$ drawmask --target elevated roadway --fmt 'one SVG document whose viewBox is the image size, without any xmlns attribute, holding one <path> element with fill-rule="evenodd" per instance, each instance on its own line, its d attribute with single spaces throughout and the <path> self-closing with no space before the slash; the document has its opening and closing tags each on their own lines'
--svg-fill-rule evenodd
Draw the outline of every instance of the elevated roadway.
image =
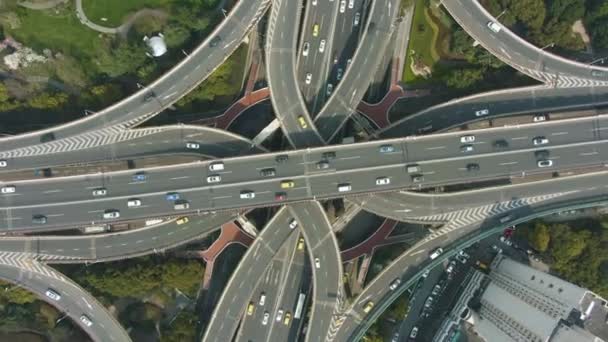
<svg viewBox="0 0 608 342">
<path fill-rule="evenodd" d="M 399 120 L 376 133 L 383 138 L 394 138 L 412 135 L 426 134 L 456 126 L 472 121 L 494 119 L 498 117 L 509 116 L 519 114 L 540 114 L 561 111 L 601 108 L 608 105 L 608 87 L 555 88 L 543 86 L 532 86 L 501 90 L 482 93 L 452 100 L 433 106 Z M 475 112 L 483 109 L 489 109 L 489 114 L 482 117 L 476 117 Z"/>
<path fill-rule="evenodd" d="M 353 57 L 351 66 L 346 69 L 342 80 L 334 90 L 332 95 L 322 108 L 315 120 L 316 128 L 325 141 L 331 141 L 341 126 L 345 123 L 349 116 L 357 110 L 357 106 L 365 94 L 370 82 L 383 58 L 384 51 L 388 45 L 395 26 L 394 22 L 397 16 L 399 8 L 399 1 L 391 0 L 386 2 L 378 1 L 373 1 L 370 10 L 369 15 L 361 41 Z"/>
<path fill-rule="evenodd" d="M 127 332 L 106 309 L 103 305 L 87 292 L 69 279 L 57 271 L 47 266 L 32 260 L 21 259 L 18 265 L 8 265 L 0 260 L 0 278 L 18 285 L 36 294 L 43 300 L 63 312 L 93 340 L 99 342 L 127 342 L 131 340 Z M 54 301 L 44 294 L 50 288 L 61 295 L 60 301 Z M 84 325 L 81 319 L 84 314 L 92 322 L 91 326 Z M 2 255 L 3 260 L 6 255 Z"/>
<path fill-rule="evenodd" d="M 300 148 L 321 146 L 325 143 L 316 130 L 299 87 L 296 67 L 298 31 L 303 0 L 275 0 L 273 2 L 267 32 L 266 48 L 267 68 L 267 76 L 271 95 L 271 99 L 276 116 L 284 133 L 291 145 Z M 299 121 L 299 116 L 306 124 L 305 128 Z"/>
<path fill-rule="evenodd" d="M 342 263 L 336 238 L 331 229 L 331 225 L 323 208 L 318 201 L 297 203 L 291 205 L 291 211 L 300 224 L 302 232 L 306 240 L 313 278 L 313 291 L 312 310 L 310 316 L 306 341 L 324 341 L 331 336 L 332 332 L 330 328 L 332 318 L 340 312 L 340 306 L 344 303 L 345 299 L 342 285 L 343 281 Z M 316 258 L 319 262 L 319 266 L 316 265 Z"/>
<path fill-rule="evenodd" d="M 69 123 L 43 130 L 1 139 L 0 144 L 2 152 L 35 145 L 43 145 L 46 141 L 63 139 L 76 136 L 83 140 L 91 141 L 100 135 L 106 135 L 113 134 L 134 126 L 149 119 L 174 103 L 213 73 L 231 54 L 238 47 L 250 28 L 254 26 L 264 13 L 271 0 L 242 0 L 237 2 L 220 25 L 193 51 L 182 61 L 150 85 L 145 86 L 138 92 L 111 106 L 94 114 Z"/>
<path fill-rule="evenodd" d="M 443 0 L 442 4 L 464 30 L 495 56 L 523 73 L 548 84 L 559 87 L 573 87 L 604 86 L 608 85 L 608 68 L 604 68 L 569 60 L 532 45 L 499 23 L 501 28 L 500 32 L 495 32 L 488 27 L 489 21 L 498 22 L 489 12 L 484 9 L 477 0 Z"/>
<path fill-rule="evenodd" d="M 268 223 L 246 253 L 232 275 L 214 310 L 212 317 L 205 331 L 202 341 L 212 341 L 223 342 L 232 340 L 240 321 L 245 314 L 248 303 L 252 299 L 256 304 L 260 297 L 253 297 L 257 285 L 269 264 L 284 243 L 296 231 L 288 228 L 292 216 L 287 207 L 282 207 Z"/>
<path fill-rule="evenodd" d="M 0 253 L 25 256 L 36 260 L 55 263 L 93 263 L 130 258 L 153 253 L 160 253 L 166 250 L 202 237 L 219 229 L 221 225 L 236 218 L 237 212 L 224 212 L 220 213 L 212 213 L 202 216 L 191 216 L 188 223 L 179 225 L 174 221 L 122 232 L 75 236 L 39 236 L 3 237 L 0 241 Z"/>
<path fill-rule="evenodd" d="M 375 278 L 353 302 L 348 312 L 338 320 L 341 324 L 335 341 L 359 340 L 372 323 L 392 302 L 418 279 L 426 270 L 434 267 L 464 248 L 475 242 L 500 232 L 505 226 L 525 222 L 537 217 L 544 216 L 564 210 L 606 205 L 605 189 L 596 189 L 568 195 L 527 207 L 523 207 L 512 213 L 513 220 L 502 224 L 494 217 L 490 217 L 486 220 L 462 226 L 460 230 L 455 230 L 450 234 L 439 239 L 425 239 L 397 258 Z M 443 255 L 431 262 L 428 257 L 428 252 L 439 246 L 445 247 Z M 389 284 L 396 278 L 402 279 L 401 285 L 394 291 L 389 290 Z M 364 305 L 371 300 L 376 304 L 368 315 L 363 312 Z"/>
<path fill-rule="evenodd" d="M 88 145 L 80 141 L 75 140 L 73 144 L 67 145 L 56 143 L 50 143 L 41 148 L 32 146 L 8 152 L 0 152 L 0 158 L 7 160 L 7 167 L 1 169 L 0 172 L 8 172 L 17 170 L 45 168 L 64 165 L 89 163 L 107 161 L 135 159 L 154 156 L 186 155 L 190 154 L 204 158 L 220 158 L 252 154 L 266 151 L 255 145 L 252 141 L 241 136 L 227 131 L 206 127 L 187 125 L 171 125 L 160 127 L 130 129 L 115 135 L 99 136 L 99 142 Z M 199 143 L 199 149 L 189 149 L 185 146 L 189 143 Z"/>
<path fill-rule="evenodd" d="M 166 192 L 179 191 L 191 207 L 183 213 L 275 205 L 311 199 L 332 198 L 358 194 L 373 193 L 484 180 L 516 178 L 583 167 L 603 168 L 608 151 L 600 148 L 607 143 L 606 135 L 608 116 L 593 117 L 488 129 L 480 131 L 457 132 L 428 136 L 343 145 L 224 159 L 225 170 L 214 172 L 208 168 L 213 161 L 102 174 L 13 182 L 17 192 L 0 196 L 0 221 L 7 230 L 36 228 L 31 222 L 32 215 L 42 214 L 49 218 L 48 223 L 40 229 L 102 221 L 103 210 L 118 209 L 123 220 L 182 213 L 173 209 L 173 203 L 165 199 Z M 465 134 L 475 134 L 474 152 L 462 154 L 460 137 Z M 554 164 L 550 167 L 538 168 L 535 150 L 546 149 Z M 412 175 L 406 172 L 405 166 L 416 162 L 420 169 L 417 173 L 424 178 L 419 182 L 414 182 Z M 326 152 L 335 152 L 336 158 L 329 161 L 328 168 L 318 170 L 317 166 Z M 206 184 L 206 177 L 217 173 L 223 178 L 219 184 Z M 534 146 L 531 139 L 544 135 L 549 141 L 548 145 Z M 259 170 L 275 167 L 277 177 L 262 177 Z M 143 206 L 127 209 L 128 198 L 139 198 Z M 147 172 L 147 181 L 133 181 L 133 174 L 139 171 Z M 93 197 L 92 190 L 101 187 L 107 189 L 107 196 Z M 401 195 L 403 206 L 416 201 L 412 194 Z M 281 179 L 294 181 L 293 189 L 281 189 Z M 388 144 L 393 145 L 394 152 L 380 154 L 379 147 Z M 254 198 L 240 198 L 241 191 L 251 191 L 256 194 Z M 338 184 L 350 184 L 351 191 L 338 192 Z M 377 185 L 376 178 L 388 177 L 391 184 Z M 420 209 L 417 215 L 439 209 L 434 206 Z M 288 161 L 276 163 L 276 157 L 281 154 L 288 155 Z M 505 140 L 506 148 L 495 148 L 495 140 Z M 275 195 L 279 192 L 287 192 L 286 200 L 276 200 Z M 478 169 L 467 169 L 468 164 L 479 164 Z M 78 210 L 73 209 L 78 202 Z"/>
</svg>

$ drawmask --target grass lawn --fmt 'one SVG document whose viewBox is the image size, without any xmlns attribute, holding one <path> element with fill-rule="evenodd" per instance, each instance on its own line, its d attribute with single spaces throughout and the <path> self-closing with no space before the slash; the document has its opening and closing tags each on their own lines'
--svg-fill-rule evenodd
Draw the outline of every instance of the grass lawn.
<svg viewBox="0 0 608 342">
<path fill-rule="evenodd" d="M 4 28 L 7 33 L 16 38 L 16 40 L 34 48 L 40 53 L 44 48 L 48 48 L 55 52 L 59 51 L 76 57 L 84 63 L 84 59 L 91 59 L 89 57 L 95 56 L 101 45 L 101 39 L 98 35 L 98 33 L 87 28 L 80 23 L 76 16 L 75 11 L 71 10 L 67 10 L 59 15 L 51 15 L 44 11 L 38 11 L 23 9 L 18 9 L 21 24 L 18 29 L 12 30 L 7 27 Z"/>
<path fill-rule="evenodd" d="M 84 12 L 88 19 L 98 24 L 111 27 L 115 27 L 121 25 L 124 18 L 129 14 L 144 8 L 160 8 L 167 9 L 173 2 L 177 2 L 179 0 L 82 0 Z M 106 18 L 108 21 L 102 21 L 101 18 Z"/>
<path fill-rule="evenodd" d="M 420 80 L 412 73 L 410 66 L 411 61 L 414 56 L 421 59 L 423 63 L 432 69 L 435 64 L 439 59 L 439 55 L 436 51 L 436 45 L 439 29 L 429 16 L 428 9 L 425 5 L 425 0 L 416 0 L 415 8 L 412 23 L 408 48 L 408 58 L 402 79 L 406 82 L 410 82 Z"/>
</svg>

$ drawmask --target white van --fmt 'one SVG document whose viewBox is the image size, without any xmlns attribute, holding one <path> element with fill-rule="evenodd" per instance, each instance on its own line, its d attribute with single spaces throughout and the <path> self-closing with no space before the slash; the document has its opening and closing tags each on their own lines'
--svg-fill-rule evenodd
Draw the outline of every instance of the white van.
<svg viewBox="0 0 608 342">
<path fill-rule="evenodd" d="M 224 170 L 224 163 L 222 162 L 214 162 L 209 165 L 209 170 L 214 171 L 220 171 Z"/>
<path fill-rule="evenodd" d="M 352 188 L 350 184 L 349 183 L 345 183 L 343 184 L 339 184 L 338 187 L 338 191 L 341 192 L 347 192 L 352 190 Z"/>
<path fill-rule="evenodd" d="M 185 201 L 179 201 L 174 204 L 174 209 L 177 210 L 182 210 L 189 209 L 189 202 Z"/>
</svg>

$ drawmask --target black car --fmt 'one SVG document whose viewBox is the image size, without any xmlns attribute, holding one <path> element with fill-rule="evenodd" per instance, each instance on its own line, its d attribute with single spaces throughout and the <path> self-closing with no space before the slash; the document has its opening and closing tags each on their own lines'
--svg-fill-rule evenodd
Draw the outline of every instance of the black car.
<svg viewBox="0 0 608 342">
<path fill-rule="evenodd" d="M 480 168 L 479 164 L 473 163 L 469 163 L 471 164 L 467 164 L 466 169 L 467 167 L 467 171 L 478 171 Z"/>
<path fill-rule="evenodd" d="M 220 42 L 221 41 L 221 37 L 219 36 L 215 36 L 210 42 L 210 46 L 212 47 L 216 47 Z"/>
<path fill-rule="evenodd" d="M 493 146 L 496 148 L 507 148 L 509 145 L 507 141 L 503 139 L 498 140 L 494 141 Z"/>
<path fill-rule="evenodd" d="M 317 163 L 317 169 L 322 170 L 320 169 L 325 169 L 329 168 L 329 163 L 326 161 L 319 161 L 321 162 Z"/>
<path fill-rule="evenodd" d="M 275 159 L 277 163 L 281 163 L 286 162 L 289 158 L 289 156 L 287 155 L 277 155 Z"/>
<path fill-rule="evenodd" d="M 265 168 L 267 169 L 263 169 L 260 171 L 260 175 L 264 177 L 272 177 L 276 175 L 276 172 L 274 168 Z"/>
<path fill-rule="evenodd" d="M 322 158 L 326 160 L 336 159 L 336 153 L 332 151 L 330 152 L 325 152 L 322 154 Z"/>
<path fill-rule="evenodd" d="M 155 94 L 154 92 L 153 92 L 148 92 L 144 97 L 144 102 L 150 102 L 153 98 L 154 100 Z"/>
<path fill-rule="evenodd" d="M 544 160 L 549 159 L 550 153 L 548 150 L 540 150 L 533 152 L 535 153 L 535 157 L 539 160 Z"/>
</svg>

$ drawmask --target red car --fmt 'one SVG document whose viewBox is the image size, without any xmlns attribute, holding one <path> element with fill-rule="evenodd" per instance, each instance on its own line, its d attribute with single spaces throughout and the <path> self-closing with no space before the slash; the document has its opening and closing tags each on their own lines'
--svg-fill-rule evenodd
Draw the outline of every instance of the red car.
<svg viewBox="0 0 608 342">
<path fill-rule="evenodd" d="M 284 192 L 280 192 L 275 194 L 275 200 L 278 201 L 282 201 L 287 199 L 287 194 Z"/>
</svg>

